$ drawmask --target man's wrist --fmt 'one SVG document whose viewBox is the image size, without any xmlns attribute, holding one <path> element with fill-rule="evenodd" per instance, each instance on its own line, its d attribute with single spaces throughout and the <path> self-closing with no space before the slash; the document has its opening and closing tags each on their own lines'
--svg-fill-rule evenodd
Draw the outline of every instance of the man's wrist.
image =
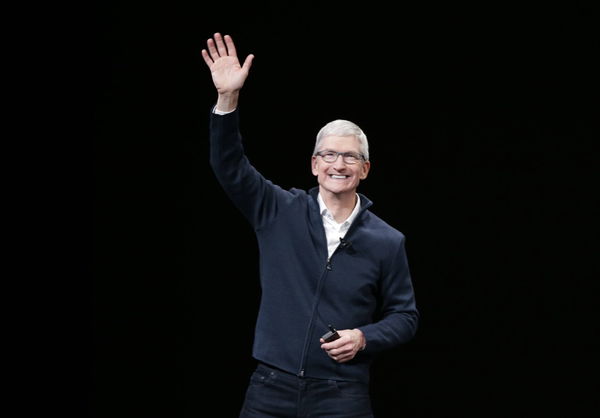
<svg viewBox="0 0 600 418">
<path fill-rule="evenodd" d="M 366 339 L 363 332 L 359 329 L 355 329 L 359 334 L 359 340 L 360 346 L 359 351 L 361 351 L 365 350 L 366 346 Z"/>
<path fill-rule="evenodd" d="M 239 91 L 236 92 L 220 94 L 219 93 L 217 103 L 215 109 L 220 112 L 225 112 L 222 114 L 232 113 L 237 107 L 239 96 Z"/>
<path fill-rule="evenodd" d="M 235 111 L 235 109 L 230 111 L 223 111 L 218 109 L 216 105 L 213 108 L 213 113 L 219 115 L 225 115 L 231 113 Z"/>
</svg>

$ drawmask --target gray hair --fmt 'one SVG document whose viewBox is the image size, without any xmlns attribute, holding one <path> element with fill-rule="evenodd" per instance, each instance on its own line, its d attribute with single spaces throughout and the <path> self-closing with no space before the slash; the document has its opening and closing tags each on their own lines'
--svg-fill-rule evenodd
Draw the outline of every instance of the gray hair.
<svg viewBox="0 0 600 418">
<path fill-rule="evenodd" d="M 317 135 L 313 156 L 318 152 L 321 141 L 328 136 L 353 136 L 359 141 L 360 151 L 367 162 L 369 159 L 369 147 L 367 138 L 361 128 L 352 122 L 345 120 L 340 119 L 330 122 L 321 128 Z"/>
</svg>

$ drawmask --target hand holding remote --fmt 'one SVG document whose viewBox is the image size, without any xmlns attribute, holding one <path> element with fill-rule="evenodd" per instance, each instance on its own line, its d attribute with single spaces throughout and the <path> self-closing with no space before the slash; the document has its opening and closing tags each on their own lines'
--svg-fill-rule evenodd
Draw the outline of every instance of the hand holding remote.
<svg viewBox="0 0 600 418">
<path fill-rule="evenodd" d="M 327 325 L 330 330 L 330 331 L 323 335 L 321 338 L 327 343 L 338 339 L 340 336 L 337 331 L 332 325 Z"/>
<path fill-rule="evenodd" d="M 321 347 L 331 359 L 339 363 L 343 363 L 353 359 L 359 351 L 365 350 L 366 342 L 364 335 L 360 329 L 347 329 L 338 331 L 330 325 L 330 331 L 323 335 L 320 340 L 321 344 Z"/>
</svg>

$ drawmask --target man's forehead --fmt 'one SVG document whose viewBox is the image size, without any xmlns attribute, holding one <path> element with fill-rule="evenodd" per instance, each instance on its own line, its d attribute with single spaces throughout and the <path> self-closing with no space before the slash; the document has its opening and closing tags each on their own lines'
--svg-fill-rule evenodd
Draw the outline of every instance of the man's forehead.
<svg viewBox="0 0 600 418">
<path fill-rule="evenodd" d="M 320 148 L 323 149 L 333 147 L 338 147 L 342 146 L 348 148 L 352 148 L 352 150 L 358 151 L 360 144 L 358 139 L 354 136 L 326 136 L 321 140 Z"/>
</svg>

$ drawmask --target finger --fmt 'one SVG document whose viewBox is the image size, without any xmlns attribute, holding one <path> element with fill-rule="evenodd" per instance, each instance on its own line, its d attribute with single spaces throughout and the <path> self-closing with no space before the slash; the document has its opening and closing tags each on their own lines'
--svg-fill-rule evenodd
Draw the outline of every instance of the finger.
<svg viewBox="0 0 600 418">
<path fill-rule="evenodd" d="M 347 355 L 349 351 L 342 348 L 338 348 L 340 349 L 333 349 L 328 351 L 328 354 L 338 357 Z"/>
<path fill-rule="evenodd" d="M 343 357 L 340 356 L 336 361 L 339 363 L 343 363 L 347 362 L 353 358 L 351 356 Z"/>
<path fill-rule="evenodd" d="M 225 35 L 224 38 L 225 44 L 229 55 L 233 56 L 237 56 L 237 54 L 235 46 L 233 41 L 230 35 Z"/>
<path fill-rule="evenodd" d="M 208 53 L 204 48 L 201 52 L 203 58 L 206 64 L 210 67 L 214 62 L 211 58 Z"/>
<path fill-rule="evenodd" d="M 227 50 L 223 41 L 223 39 L 220 33 L 215 33 L 214 37 L 219 55 L 222 57 L 227 56 Z"/>
<path fill-rule="evenodd" d="M 341 338 L 340 338 L 336 340 L 328 343 L 324 343 L 322 346 L 323 349 L 328 350 L 339 348 L 347 344 L 347 343 L 348 342 Z"/>
<path fill-rule="evenodd" d="M 218 55 L 217 49 L 213 40 L 214 39 L 208 39 L 207 42 L 208 51 L 213 61 L 219 58 L 219 53 Z"/>
<path fill-rule="evenodd" d="M 352 359 L 354 357 L 351 355 L 341 355 L 341 354 L 339 355 L 331 356 L 332 359 L 339 363 L 343 363 L 348 361 Z"/>
<path fill-rule="evenodd" d="M 336 355 L 336 361 L 341 362 L 346 362 L 354 358 L 355 354 L 352 352 L 343 352 L 345 353 L 340 353 Z"/>
<path fill-rule="evenodd" d="M 251 54 L 245 59 L 243 66 L 242 67 L 244 71 L 249 71 L 250 68 L 255 55 Z"/>
<path fill-rule="evenodd" d="M 344 343 L 344 344 L 337 346 L 333 346 L 327 350 L 327 351 L 339 356 L 340 355 L 344 355 L 352 352 L 353 348 L 353 345 L 349 343 Z"/>
</svg>

